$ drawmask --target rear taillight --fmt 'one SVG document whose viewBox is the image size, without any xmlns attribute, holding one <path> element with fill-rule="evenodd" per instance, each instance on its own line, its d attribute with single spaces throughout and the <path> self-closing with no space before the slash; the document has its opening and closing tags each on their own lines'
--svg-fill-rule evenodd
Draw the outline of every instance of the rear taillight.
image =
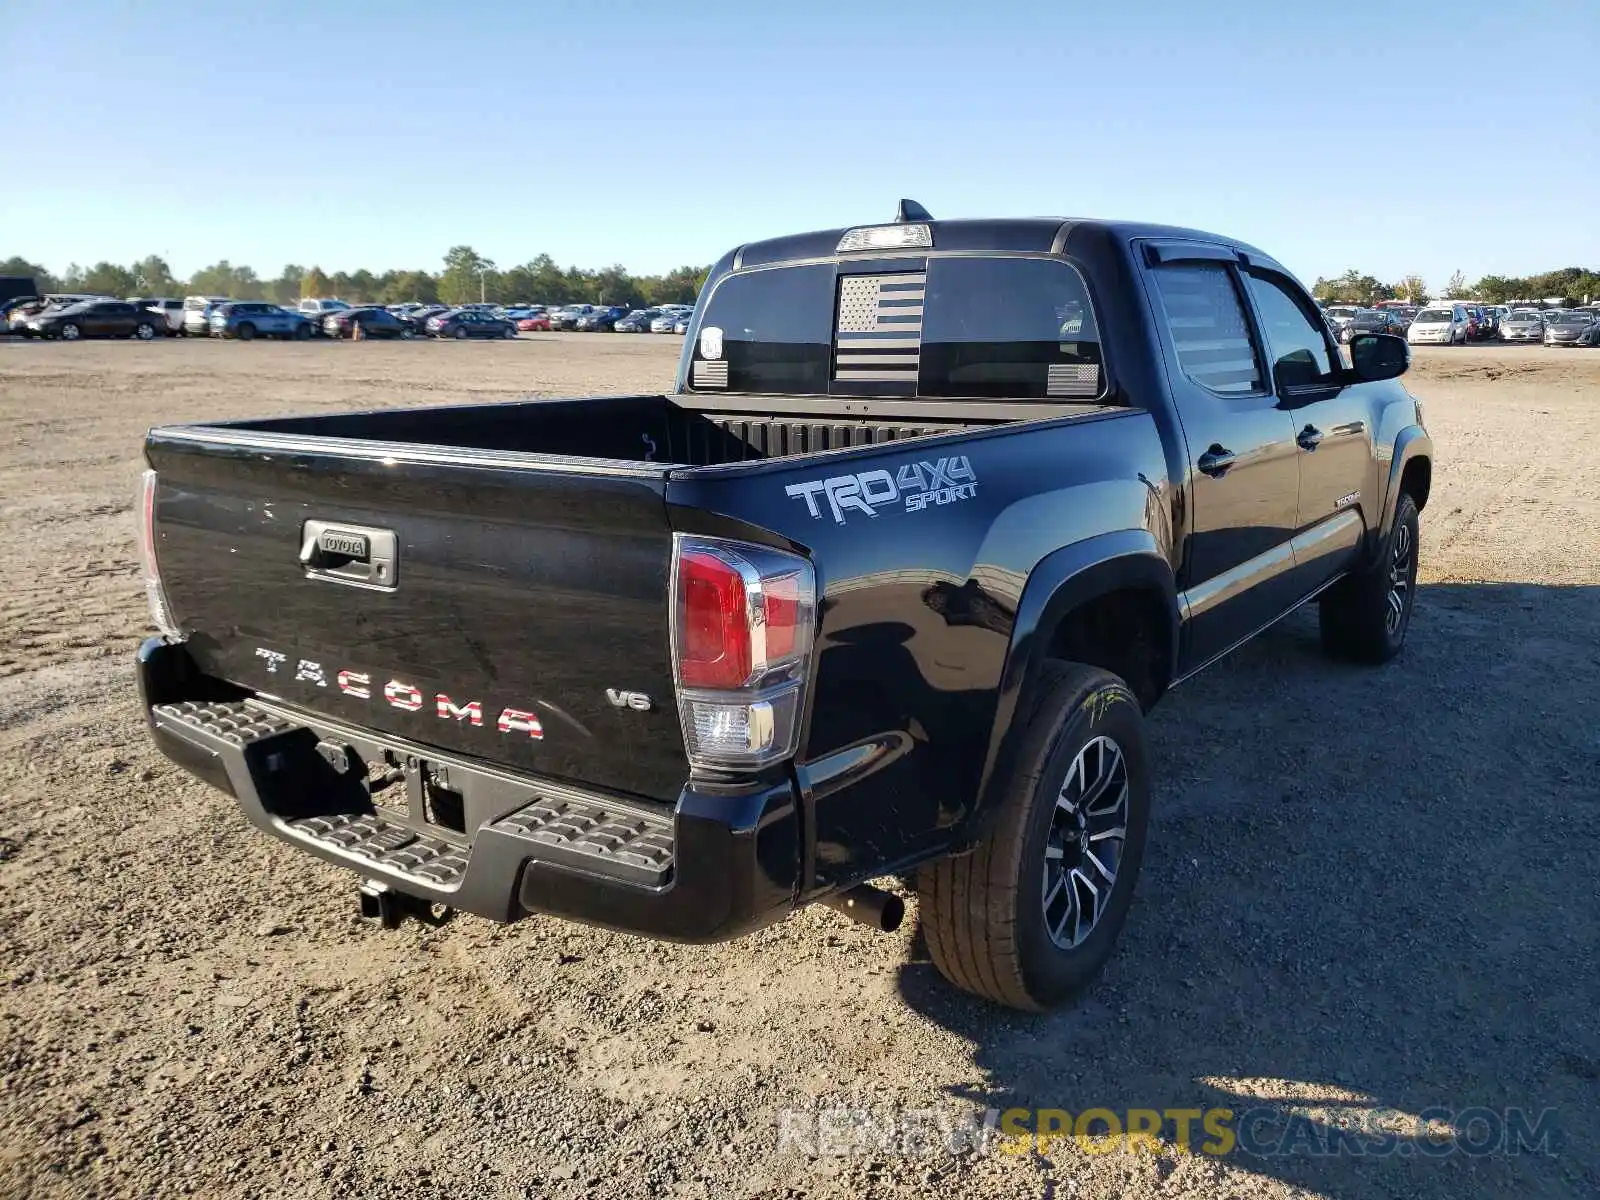
<svg viewBox="0 0 1600 1200">
<path fill-rule="evenodd" d="M 142 475 L 139 514 L 139 546 L 142 576 L 152 624 L 161 632 L 170 637 L 180 637 L 181 633 L 174 617 L 161 580 L 155 547 L 155 504 L 157 485 L 157 472 L 147 469 Z"/>
<path fill-rule="evenodd" d="M 814 574 L 810 563 L 799 556 L 750 544 L 679 535 L 675 540 L 672 631 L 676 685 L 688 756 L 695 767 L 755 769 L 791 756 L 797 748 L 815 617 Z"/>
</svg>

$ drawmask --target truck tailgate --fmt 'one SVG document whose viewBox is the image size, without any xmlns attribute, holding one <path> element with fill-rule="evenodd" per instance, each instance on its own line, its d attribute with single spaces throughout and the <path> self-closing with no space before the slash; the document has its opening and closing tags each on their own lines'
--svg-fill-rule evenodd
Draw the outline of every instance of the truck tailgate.
<svg viewBox="0 0 1600 1200">
<path fill-rule="evenodd" d="M 225 430 L 153 430 L 145 452 L 158 477 L 155 502 L 156 553 L 167 594 L 202 671 L 284 702 L 355 725 L 510 767 L 664 801 L 675 799 L 688 772 L 673 688 L 668 625 L 672 539 L 663 498 L 665 474 L 655 467 L 567 460 L 523 461 L 530 456 L 414 449 L 401 462 L 377 447 L 333 439 L 247 438 Z"/>
</svg>

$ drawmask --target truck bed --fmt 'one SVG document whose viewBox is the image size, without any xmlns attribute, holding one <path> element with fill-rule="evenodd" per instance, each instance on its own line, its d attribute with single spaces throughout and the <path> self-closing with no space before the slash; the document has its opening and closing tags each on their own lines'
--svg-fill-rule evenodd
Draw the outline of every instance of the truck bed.
<svg viewBox="0 0 1600 1200">
<path fill-rule="evenodd" d="M 750 398 L 749 408 L 703 409 L 682 404 L 683 397 L 656 395 L 553 400 L 383 410 L 243 421 L 206 428 L 290 435 L 693 466 L 787 457 L 899 440 L 993 423 L 982 419 L 913 419 L 772 411 L 772 397 Z"/>
</svg>

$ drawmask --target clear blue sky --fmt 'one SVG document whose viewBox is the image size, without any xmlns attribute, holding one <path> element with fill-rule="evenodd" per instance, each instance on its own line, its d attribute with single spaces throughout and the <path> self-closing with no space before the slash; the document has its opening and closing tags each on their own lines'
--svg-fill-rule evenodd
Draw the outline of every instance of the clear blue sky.
<svg viewBox="0 0 1600 1200">
<path fill-rule="evenodd" d="M 0 258 L 16 252 L 52 268 L 164 253 L 180 276 L 223 257 L 274 276 L 286 261 L 337 269 L 438 266 L 445 249 L 462 241 L 507 266 L 546 250 L 564 265 L 622 264 L 645 273 L 711 260 L 733 243 L 778 233 L 887 219 L 902 194 L 945 216 L 1061 214 L 1146 218 L 1215 229 L 1259 244 L 1309 279 L 1355 266 L 1388 279 L 1416 269 L 1437 291 L 1450 272 L 1518 274 L 1600 262 L 1599 1 L 1589 0 L 1343 4 L 1294 0 L 1016 4 L 734 3 L 533 2 L 133 3 L 8 4 L 0 25 L 8 114 L 0 140 Z"/>
</svg>

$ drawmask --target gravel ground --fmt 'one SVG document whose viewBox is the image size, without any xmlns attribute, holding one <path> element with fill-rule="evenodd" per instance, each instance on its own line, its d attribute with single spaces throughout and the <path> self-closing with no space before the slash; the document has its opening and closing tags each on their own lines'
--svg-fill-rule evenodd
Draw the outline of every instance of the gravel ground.
<svg viewBox="0 0 1600 1200">
<path fill-rule="evenodd" d="M 659 945 L 537 917 L 507 928 L 472 919 L 383 933 L 356 921 L 352 878 L 251 830 L 228 801 L 153 753 L 134 707 L 130 655 L 145 627 L 129 513 L 145 426 L 183 419 L 659 387 L 669 380 L 678 339 L 538 335 L 503 344 L 1 344 L 0 636 L 0 1196 L 913 1196 L 1592 1196 L 1600 1192 L 1600 948 L 1597 927 L 1600 775 L 1600 353 L 1514 348 L 1422 350 L 1408 382 L 1425 402 L 1440 461 L 1423 531 L 1421 587 L 1406 654 L 1382 671 L 1335 666 L 1318 655 L 1313 615 L 1299 614 L 1168 699 L 1151 718 L 1158 785 L 1150 850 L 1121 952 L 1093 992 L 1071 1011 L 1036 1019 L 987 1008 L 939 985 L 915 931 L 880 937 L 819 908 L 738 943 L 704 948 Z M 1169 1135 L 1157 1152 L 1091 1154 L 1069 1142 L 1044 1155 L 881 1146 L 843 1155 L 840 1127 L 808 1146 L 817 1109 L 926 1110 L 956 1122 L 992 1108 L 1251 1108 L 1299 1114 L 1304 1140 L 1284 1156 L 1185 1154 Z M 1345 1118 L 1374 1107 L 1414 1117 L 1431 1109 L 1554 1110 L 1554 1154 L 1429 1155 L 1405 1130 L 1385 1155 L 1310 1153 Z"/>
</svg>

